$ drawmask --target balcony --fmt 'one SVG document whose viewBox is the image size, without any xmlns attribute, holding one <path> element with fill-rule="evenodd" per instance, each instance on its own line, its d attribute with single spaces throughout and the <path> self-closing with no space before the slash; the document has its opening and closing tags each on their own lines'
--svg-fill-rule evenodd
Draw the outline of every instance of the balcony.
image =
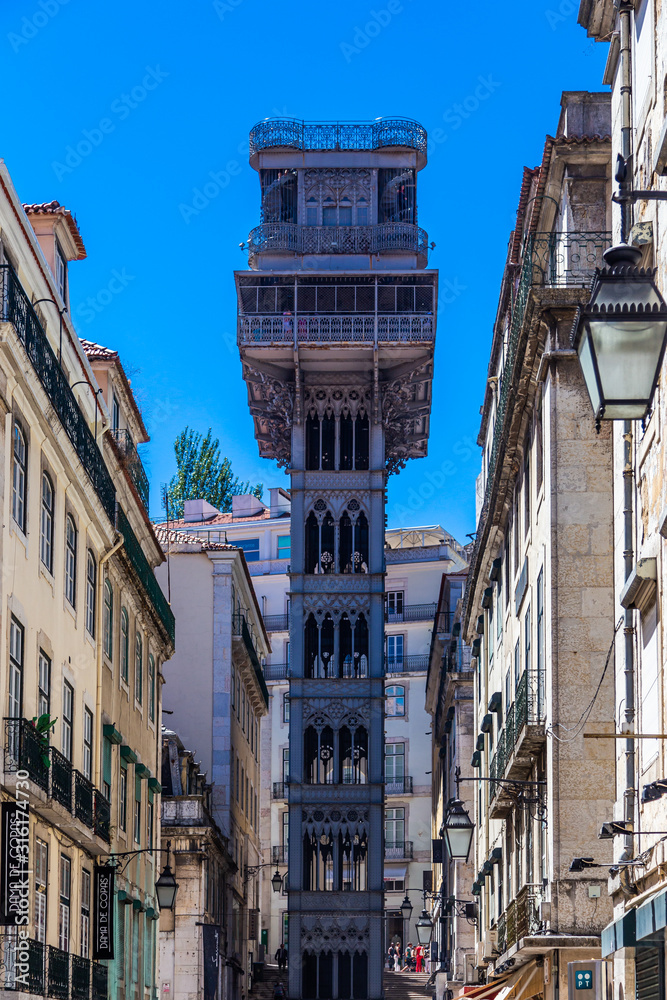
<svg viewBox="0 0 667 1000">
<path fill-rule="evenodd" d="M 411 794 L 413 790 L 413 780 L 411 776 L 405 776 L 401 777 L 385 778 L 385 795 L 400 795 Z"/>
<path fill-rule="evenodd" d="M 603 251 L 611 245 L 611 232 L 582 231 L 567 233 L 536 233 L 532 238 L 529 246 L 532 268 L 532 284 L 553 287 L 571 286 L 588 288 L 596 268 L 604 267 Z"/>
<path fill-rule="evenodd" d="M 92 1000 L 107 1000 L 108 996 L 108 968 L 97 962 L 92 962 Z"/>
<path fill-rule="evenodd" d="M 338 313 L 327 315 L 300 314 L 295 319 L 279 315 L 264 314 L 242 315 L 238 316 L 238 339 L 240 345 L 257 343 L 274 344 L 310 343 L 330 342 L 363 343 L 373 344 L 377 335 L 377 341 L 384 343 L 409 343 L 430 342 L 434 341 L 435 321 L 432 314 L 399 313 L 368 315 Z"/>
<path fill-rule="evenodd" d="M 436 602 L 427 604 L 411 605 L 404 606 L 400 609 L 394 610 L 385 609 L 385 623 L 392 624 L 408 622 L 427 621 L 433 620 L 437 606 Z"/>
<path fill-rule="evenodd" d="M 539 932 L 541 925 L 539 918 L 539 906 L 542 896 L 542 886 L 537 884 L 526 884 L 518 892 L 516 898 L 510 901 L 506 909 L 499 918 L 497 926 L 498 936 L 497 950 L 500 956 L 504 955 L 510 948 L 520 944 L 521 940 Z"/>
<path fill-rule="evenodd" d="M 71 956 L 71 1000 L 89 1000 L 90 995 L 91 977 L 91 963 L 89 959 L 73 954 Z"/>
<path fill-rule="evenodd" d="M 85 824 L 89 829 L 94 829 L 94 795 L 95 789 L 91 782 L 82 774 L 76 770 L 74 772 L 74 805 L 75 816 Z"/>
<path fill-rule="evenodd" d="M 107 843 L 110 843 L 110 822 L 111 816 L 110 803 L 99 790 L 94 789 L 94 833 Z"/>
<path fill-rule="evenodd" d="M 289 631 L 289 614 L 283 614 L 281 615 L 269 615 L 263 616 L 264 624 L 267 632 L 284 632 Z"/>
<path fill-rule="evenodd" d="M 251 629 L 244 614 L 239 612 L 232 615 L 232 635 L 242 638 L 247 653 L 252 665 L 264 699 L 265 703 L 268 707 L 269 698 L 262 667 L 260 663 Z"/>
<path fill-rule="evenodd" d="M 284 781 L 280 781 L 276 782 L 273 782 L 273 799 L 287 799 L 288 782 Z"/>
<path fill-rule="evenodd" d="M 270 681 L 283 680 L 288 678 L 289 674 L 289 663 L 279 663 L 277 664 L 265 664 L 263 669 L 265 680 Z"/>
<path fill-rule="evenodd" d="M 385 860 L 394 859 L 392 860 L 403 859 L 410 860 L 413 856 L 413 842 L 404 841 L 402 842 L 393 842 L 385 843 Z"/>
<path fill-rule="evenodd" d="M 413 149 L 420 153 L 425 163 L 427 144 L 427 132 L 418 122 L 405 118 L 381 118 L 371 122 L 342 121 L 317 123 L 285 118 L 271 118 L 259 122 L 251 129 L 249 137 L 250 160 L 259 152 L 266 149 L 319 150 L 350 150 L 369 151 L 390 148 L 404 148 Z"/>
<path fill-rule="evenodd" d="M 128 473 L 140 497 L 146 511 L 149 511 L 149 482 L 140 457 L 129 431 L 125 429 L 115 429 L 110 432 L 121 455 L 121 461 Z"/>
<path fill-rule="evenodd" d="M 21 770 L 28 771 L 29 779 L 45 792 L 49 790 L 49 770 L 50 766 L 48 740 L 40 737 L 32 723 L 25 719 L 5 719 L 5 731 L 4 764 L 5 771 L 12 773 Z"/>
<path fill-rule="evenodd" d="M 308 226 L 291 223 L 264 223 L 251 230 L 248 237 L 249 261 L 251 268 L 257 254 L 267 252 L 278 252 L 301 255 L 314 254 L 374 254 L 392 252 L 417 254 L 420 266 L 426 266 L 428 258 L 428 234 L 421 228 L 410 223 L 381 223 L 376 225 L 354 226 Z"/>
<path fill-rule="evenodd" d="M 175 636 L 175 622 L 173 613 L 135 534 L 123 510 L 119 504 L 117 512 L 117 527 L 124 540 L 124 550 L 157 615 L 173 643 Z"/>
<path fill-rule="evenodd" d="M 84 469 L 109 519 L 113 522 L 115 517 L 115 489 L 101 452 L 73 393 L 66 376 L 55 354 L 31 304 L 12 267 L 4 263 L 0 268 L 0 319 L 12 324 L 27 353 L 28 358 Z"/>
<path fill-rule="evenodd" d="M 274 845 L 272 848 L 272 864 L 288 864 L 288 845 Z"/>
<path fill-rule="evenodd" d="M 70 954 L 54 946 L 48 946 L 47 951 L 47 996 L 56 1000 L 69 1000 L 70 980 Z"/>
<path fill-rule="evenodd" d="M 27 976 L 20 970 L 21 978 L 17 980 L 17 961 L 24 961 L 25 952 L 21 954 L 20 959 L 17 953 L 18 928 L 5 928 L 0 938 L 0 995 L 5 991 L 18 992 L 43 996 L 45 989 L 45 946 L 41 943 L 31 939 L 27 939 L 27 961 L 28 967 Z"/>
<path fill-rule="evenodd" d="M 385 670 L 386 674 L 399 674 L 411 672 L 427 672 L 429 663 L 429 653 L 415 654 L 392 657 L 385 657 Z"/>
<path fill-rule="evenodd" d="M 51 747 L 51 793 L 54 800 L 58 802 L 70 812 L 72 811 L 73 770 L 71 762 L 55 748 Z"/>
</svg>

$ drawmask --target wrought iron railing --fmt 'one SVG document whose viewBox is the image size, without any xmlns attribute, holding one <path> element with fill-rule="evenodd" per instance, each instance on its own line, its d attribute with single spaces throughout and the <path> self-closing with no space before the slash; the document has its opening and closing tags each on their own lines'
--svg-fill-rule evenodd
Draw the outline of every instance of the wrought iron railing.
<svg viewBox="0 0 667 1000">
<path fill-rule="evenodd" d="M 94 828 L 94 794 L 95 790 L 93 784 L 82 774 L 78 770 L 74 770 L 74 794 L 75 816 L 79 819 L 89 828 Z"/>
<path fill-rule="evenodd" d="M 454 612 L 450 611 L 438 611 L 434 616 L 434 632 L 440 635 L 447 635 L 451 634 L 454 618 Z"/>
<path fill-rule="evenodd" d="M 288 864 L 288 845 L 272 845 L 272 863 L 277 864 Z"/>
<path fill-rule="evenodd" d="M 271 314 L 243 314 L 238 316 L 238 338 L 240 344 L 265 343 L 293 343 L 296 335 L 297 342 L 357 342 L 374 343 L 376 334 L 378 342 L 431 342 L 434 338 L 435 323 L 433 315 L 412 313 L 369 314 L 365 315 L 341 313 L 333 314 L 300 314 L 296 317 Z"/>
<path fill-rule="evenodd" d="M 121 453 L 124 464 L 147 512 L 149 508 L 149 481 L 144 468 L 136 446 L 129 431 L 125 429 L 117 429 L 110 431 Z"/>
<path fill-rule="evenodd" d="M 108 968 L 96 962 L 92 962 L 92 1000 L 108 1000 Z"/>
<path fill-rule="evenodd" d="M 265 680 L 270 681 L 286 679 L 289 675 L 289 664 L 285 663 L 273 663 L 271 664 L 265 664 L 263 669 Z"/>
<path fill-rule="evenodd" d="M 519 681 L 517 688 L 515 704 L 515 741 L 519 734 L 524 725 L 538 725 L 544 721 L 544 707 L 542 695 L 543 688 L 538 671 L 530 671 L 524 670 Z"/>
<path fill-rule="evenodd" d="M 91 977 L 91 964 L 90 959 L 73 954 L 71 956 L 71 1000 L 89 1000 L 90 995 Z"/>
<path fill-rule="evenodd" d="M 506 912 L 504 912 L 498 917 L 497 928 L 497 943 L 496 948 L 499 954 L 503 954 L 506 950 L 507 946 L 507 919 Z"/>
<path fill-rule="evenodd" d="M 111 816 L 110 803 L 99 790 L 95 789 L 94 794 L 94 829 L 95 833 L 108 843 L 110 843 L 110 822 Z"/>
<path fill-rule="evenodd" d="M 53 798 L 71 812 L 72 808 L 73 770 L 71 762 L 59 751 L 52 747 L 51 752 L 51 793 Z"/>
<path fill-rule="evenodd" d="M 48 740 L 40 737 L 32 723 L 25 719 L 5 719 L 4 767 L 6 772 L 15 772 L 19 770 L 26 770 L 31 780 L 46 792 L 49 787 L 49 755 Z"/>
<path fill-rule="evenodd" d="M 536 233 L 531 239 L 532 269 L 532 283 L 536 285 L 586 287 L 590 285 L 595 269 L 604 267 L 603 251 L 611 245 L 611 233 L 602 231 L 581 231 L 566 233 Z"/>
<path fill-rule="evenodd" d="M 70 982 L 70 954 L 54 946 L 48 946 L 47 951 L 47 996 L 56 1000 L 69 1000 Z"/>
<path fill-rule="evenodd" d="M 29 359 L 82 464 L 107 515 L 113 521 L 115 514 L 115 489 L 101 452 L 71 389 L 66 376 L 51 346 L 34 309 L 15 272 L 9 264 L 1 264 L 0 269 L 0 318 L 13 324 L 14 328 L 26 351 Z"/>
<path fill-rule="evenodd" d="M 428 669 L 429 659 L 429 654 L 414 654 L 390 657 L 385 657 L 385 670 L 387 674 L 393 674 L 409 672 L 423 672 Z"/>
<path fill-rule="evenodd" d="M 289 148 L 301 150 L 370 150 L 391 147 L 403 147 L 413 149 L 425 154 L 427 147 L 427 132 L 418 122 L 404 118 L 381 118 L 371 122 L 308 122 L 295 119 L 271 118 L 259 122 L 251 129 L 249 137 L 249 150 L 251 155 L 268 148 Z"/>
<path fill-rule="evenodd" d="M 283 614 L 281 615 L 267 615 L 263 617 L 264 624 L 267 632 L 274 632 L 289 631 L 289 614 Z"/>
<path fill-rule="evenodd" d="M 507 929 L 506 938 L 506 947 L 509 948 L 516 944 L 517 939 L 516 928 L 516 908 L 515 901 L 511 901 L 508 906 L 506 912 L 506 925 Z"/>
<path fill-rule="evenodd" d="M 514 747 L 516 736 L 515 703 L 512 703 L 507 712 L 505 724 L 506 744 L 507 752 L 506 756 L 508 759 Z"/>
<path fill-rule="evenodd" d="M 411 859 L 413 856 L 413 843 L 408 841 L 401 842 L 385 842 L 385 859 Z"/>
<path fill-rule="evenodd" d="M 398 795 L 411 794 L 413 790 L 413 780 L 411 776 L 405 776 L 401 777 L 385 778 L 385 791 L 386 795 Z"/>
<path fill-rule="evenodd" d="M 45 991 L 45 946 L 40 942 L 30 939 L 21 939 L 21 946 L 19 950 L 18 927 L 5 929 L 0 936 L 0 996 L 7 992 L 22 992 L 26 994 L 43 995 Z"/>
<path fill-rule="evenodd" d="M 385 622 L 392 624 L 405 622 L 426 621 L 431 621 L 434 617 L 437 605 L 436 603 L 426 603 L 428 604 L 410 605 L 404 606 L 399 610 L 391 610 L 385 607 Z"/>
<path fill-rule="evenodd" d="M 284 799 L 287 797 L 287 793 L 288 783 L 283 781 L 273 782 L 273 799 Z"/>
<path fill-rule="evenodd" d="M 459 636 L 455 642 L 455 648 L 453 649 L 449 646 L 446 653 L 446 670 L 453 673 L 462 673 L 471 670 L 471 648 L 466 645 Z"/>
<path fill-rule="evenodd" d="M 156 612 L 172 640 L 175 638 L 175 621 L 173 613 L 135 534 L 123 510 L 119 504 L 117 514 L 117 529 L 123 535 L 125 552 Z"/>
<path fill-rule="evenodd" d="M 232 615 L 232 635 L 241 636 L 253 668 L 265 701 L 268 707 L 269 698 L 263 671 L 255 646 L 254 638 L 246 618 L 244 614 L 239 612 Z"/>
<path fill-rule="evenodd" d="M 394 251 L 414 253 L 426 263 L 428 252 L 428 234 L 418 226 L 408 223 L 388 223 L 360 226 L 308 226 L 290 223 L 263 223 L 250 231 L 248 239 L 249 258 L 251 263 L 256 254 L 269 251 L 287 252 L 301 254 L 375 254 Z"/>
<path fill-rule="evenodd" d="M 538 884 L 525 884 L 516 895 L 516 926 L 517 940 L 536 933 L 540 929 L 539 906 L 542 896 L 542 886 Z"/>
</svg>

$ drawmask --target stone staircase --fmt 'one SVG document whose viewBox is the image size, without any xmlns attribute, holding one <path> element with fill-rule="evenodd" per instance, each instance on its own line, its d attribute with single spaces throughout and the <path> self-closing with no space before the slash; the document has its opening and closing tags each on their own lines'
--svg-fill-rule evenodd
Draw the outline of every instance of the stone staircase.
<svg viewBox="0 0 667 1000">
<path fill-rule="evenodd" d="M 274 987 L 277 982 L 282 982 L 285 988 L 286 996 L 288 989 L 288 970 L 279 970 L 277 964 L 264 964 L 263 981 L 254 980 L 250 995 L 253 1000 L 273 1000 Z"/>
<path fill-rule="evenodd" d="M 386 1000 L 424 1000 L 431 997 L 435 986 L 426 986 L 430 977 L 428 973 L 402 972 L 397 973 L 385 971 L 383 975 L 383 987 Z"/>
</svg>

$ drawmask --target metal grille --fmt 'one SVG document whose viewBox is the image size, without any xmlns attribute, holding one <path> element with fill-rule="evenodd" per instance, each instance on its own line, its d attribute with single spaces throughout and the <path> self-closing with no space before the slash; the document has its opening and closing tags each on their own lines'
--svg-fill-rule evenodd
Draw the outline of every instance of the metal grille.
<svg viewBox="0 0 667 1000">
<path fill-rule="evenodd" d="M 258 657 L 250 627 L 248 625 L 246 617 L 241 613 L 237 613 L 232 616 L 232 631 L 233 635 L 241 635 L 247 652 L 254 669 L 255 673 L 257 679 L 265 701 L 268 707 L 269 697 L 261 664 Z"/>
<path fill-rule="evenodd" d="M 385 786 L 385 793 L 388 795 L 400 795 L 413 793 L 413 780 L 411 776 L 402 776 L 404 777 L 396 778 L 386 779 Z"/>
<path fill-rule="evenodd" d="M 407 147 L 426 154 L 427 134 L 425 129 L 416 122 L 409 119 L 395 118 L 379 119 L 372 122 L 306 122 L 301 120 L 273 118 L 257 123 L 251 130 L 249 138 L 250 156 L 266 148 L 291 148 L 303 150 L 371 150 L 388 147 Z"/>
<path fill-rule="evenodd" d="M 48 978 L 47 995 L 55 1000 L 69 1000 L 70 970 L 69 954 L 54 946 L 49 946 L 47 954 Z"/>
<path fill-rule="evenodd" d="M 385 622 L 390 623 L 397 623 L 430 620 L 434 617 L 437 606 L 436 602 L 427 604 L 411 605 L 404 606 L 401 611 L 392 611 L 385 608 Z"/>
<path fill-rule="evenodd" d="M 385 859 L 411 859 L 413 855 L 413 842 L 404 841 L 402 842 L 385 843 Z"/>
<path fill-rule="evenodd" d="M 31 780 L 45 791 L 48 791 L 49 777 L 48 739 L 43 743 L 31 722 L 25 719 L 5 719 L 5 771 L 14 772 L 18 770 L 27 770 Z"/>
<path fill-rule="evenodd" d="M 307 226 L 291 223 L 269 223 L 261 224 L 250 231 L 248 239 L 249 262 L 252 267 L 256 255 L 265 252 L 282 252 L 298 254 L 375 254 L 385 252 L 404 252 L 417 254 L 421 265 L 426 265 L 428 257 L 428 233 L 410 222 L 389 222 L 371 226 Z"/>
<path fill-rule="evenodd" d="M 65 375 L 31 304 L 14 271 L 9 264 L 0 265 L 0 314 L 3 319 L 12 323 L 20 340 L 25 348 L 31 363 L 71 442 L 87 474 L 108 517 L 113 521 L 115 514 L 115 489 L 101 453 L 74 396 Z"/>
<path fill-rule="evenodd" d="M 175 636 L 175 622 L 173 613 L 150 566 L 122 508 L 118 505 L 117 518 L 117 527 L 124 539 L 124 549 L 143 587 L 153 606 L 173 642 Z"/>
<path fill-rule="evenodd" d="M 263 618 L 265 627 L 268 632 L 274 632 L 287 631 L 289 628 L 289 622 L 287 613 L 282 615 L 268 615 Z"/>
<path fill-rule="evenodd" d="M 297 342 L 360 342 L 373 343 L 375 339 L 375 317 L 360 315 L 307 315 L 299 314 L 297 318 L 278 316 L 239 316 L 239 340 L 240 344 L 263 343 L 293 343 L 295 331 Z M 379 342 L 431 342 L 434 338 L 434 321 L 432 316 L 424 315 L 403 316 L 397 315 L 377 315 L 377 338 Z"/>
<path fill-rule="evenodd" d="M 147 512 L 149 508 L 149 482 L 137 449 L 129 432 L 125 429 L 116 429 L 112 434 L 121 453 L 123 462 Z"/>
<path fill-rule="evenodd" d="M 93 961 L 92 968 L 92 1000 L 107 1000 L 108 992 L 108 971 L 107 967 Z"/>
<path fill-rule="evenodd" d="M 51 789 L 52 797 L 71 812 L 72 808 L 72 788 L 73 784 L 72 779 L 72 766 L 69 760 L 55 748 L 51 748 L 51 767 L 52 787 Z"/>
<path fill-rule="evenodd" d="M 91 976 L 91 964 L 89 959 L 72 954 L 71 959 L 71 1000 L 89 1000 Z"/>
<path fill-rule="evenodd" d="M 286 679 L 288 676 L 288 664 L 286 663 L 266 664 L 263 669 L 265 679 L 270 681 Z"/>
<path fill-rule="evenodd" d="M 94 787 L 90 781 L 82 774 L 78 770 L 74 770 L 74 777 L 75 799 L 75 816 L 91 829 L 94 825 Z"/>
<path fill-rule="evenodd" d="M 94 795 L 94 829 L 95 833 L 108 843 L 110 843 L 110 803 L 99 790 L 95 790 Z"/>
<path fill-rule="evenodd" d="M 595 269 L 604 267 L 603 251 L 611 244 L 611 232 L 584 232 L 566 233 L 536 233 L 532 242 L 532 283 L 540 285 L 586 287 L 590 285 Z"/>
<path fill-rule="evenodd" d="M 423 672 L 428 670 L 429 658 L 429 654 L 413 654 L 401 656 L 385 658 L 385 668 L 387 674 L 394 674 L 408 672 Z"/>
</svg>

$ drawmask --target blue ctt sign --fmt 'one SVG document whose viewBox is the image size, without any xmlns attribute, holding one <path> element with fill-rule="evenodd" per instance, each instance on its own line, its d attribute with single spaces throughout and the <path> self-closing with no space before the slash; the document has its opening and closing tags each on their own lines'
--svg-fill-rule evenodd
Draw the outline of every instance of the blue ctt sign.
<svg viewBox="0 0 667 1000">
<path fill-rule="evenodd" d="M 593 971 L 589 969 L 590 970 L 577 970 L 575 973 L 575 990 L 593 990 Z"/>
</svg>

